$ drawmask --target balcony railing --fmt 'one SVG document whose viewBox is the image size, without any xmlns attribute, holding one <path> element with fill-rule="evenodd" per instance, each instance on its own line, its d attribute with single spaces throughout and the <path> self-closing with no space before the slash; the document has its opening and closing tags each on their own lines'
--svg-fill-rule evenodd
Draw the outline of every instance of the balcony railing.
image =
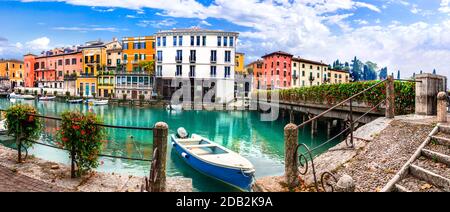
<svg viewBox="0 0 450 212">
<path fill-rule="evenodd" d="M 152 89 L 153 87 L 152 85 L 148 84 L 149 85 L 137 84 L 116 84 L 115 87 L 118 88 L 126 89 L 131 88 L 148 89 Z"/>
<path fill-rule="evenodd" d="M 192 56 L 192 54 L 189 58 L 190 63 L 196 63 L 196 56 Z"/>
<path fill-rule="evenodd" d="M 182 57 L 180 56 L 175 56 L 175 60 L 177 63 L 181 63 L 182 61 Z"/>
<path fill-rule="evenodd" d="M 115 75 L 145 75 L 150 76 L 149 72 L 147 71 L 116 71 Z"/>
<path fill-rule="evenodd" d="M 64 80 L 67 81 L 72 81 L 77 79 L 77 75 L 76 74 L 72 74 L 70 75 L 66 74 L 65 76 L 64 74 Z"/>
<path fill-rule="evenodd" d="M 212 57 L 210 57 L 210 62 L 215 64 L 216 62 L 217 64 L 217 59 Z"/>
<path fill-rule="evenodd" d="M 96 76 L 92 73 L 82 73 L 82 75 L 81 73 L 79 77 L 82 78 L 95 78 Z"/>
</svg>

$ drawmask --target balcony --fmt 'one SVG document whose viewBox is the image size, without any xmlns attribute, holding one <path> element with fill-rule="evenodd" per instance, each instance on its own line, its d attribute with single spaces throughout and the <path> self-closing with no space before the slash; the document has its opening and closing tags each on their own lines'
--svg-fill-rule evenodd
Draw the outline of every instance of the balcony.
<svg viewBox="0 0 450 212">
<path fill-rule="evenodd" d="M 75 81 L 77 79 L 77 75 L 76 74 L 72 74 L 68 75 L 70 74 L 65 74 L 64 77 L 64 81 Z"/>
<path fill-rule="evenodd" d="M 115 85 L 112 83 L 98 83 L 98 86 L 101 87 L 111 87 Z"/>
<path fill-rule="evenodd" d="M 86 65 L 90 66 L 94 66 L 100 63 L 99 61 L 95 60 L 90 60 L 92 61 L 88 61 L 87 60 Z"/>
<path fill-rule="evenodd" d="M 191 55 L 189 58 L 190 63 L 196 63 L 196 56 L 195 55 Z"/>
<path fill-rule="evenodd" d="M 115 75 L 139 75 L 150 76 L 149 72 L 145 71 L 116 71 Z"/>
<path fill-rule="evenodd" d="M 176 63 L 182 63 L 182 57 L 180 56 L 175 56 L 175 59 Z"/>
<path fill-rule="evenodd" d="M 92 73 L 84 73 L 80 74 L 79 78 L 96 78 L 96 76 Z"/>
<path fill-rule="evenodd" d="M 217 63 L 217 59 L 212 57 L 210 57 L 210 61 L 212 64 L 216 64 Z"/>
<path fill-rule="evenodd" d="M 116 83 L 115 88 L 122 89 L 144 89 L 149 90 L 153 88 L 153 86 L 149 84 L 145 85 L 146 84 L 117 84 Z"/>
</svg>

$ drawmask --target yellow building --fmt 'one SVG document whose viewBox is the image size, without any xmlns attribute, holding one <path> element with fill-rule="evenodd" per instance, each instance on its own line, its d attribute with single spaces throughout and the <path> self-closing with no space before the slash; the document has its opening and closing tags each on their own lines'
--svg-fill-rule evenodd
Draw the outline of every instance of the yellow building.
<svg viewBox="0 0 450 212">
<path fill-rule="evenodd" d="M 319 85 L 323 84 L 328 82 L 328 76 L 330 71 L 328 69 L 328 65 L 322 62 L 315 61 L 299 58 L 294 57 L 292 60 L 292 87 L 303 87 Z"/>
<path fill-rule="evenodd" d="M 349 83 L 350 81 L 350 74 L 348 71 L 342 70 L 333 70 L 331 68 L 328 74 L 329 78 L 329 83 L 333 84 L 344 83 Z"/>
<path fill-rule="evenodd" d="M 10 84 L 13 88 L 16 87 L 21 87 L 24 85 L 24 81 L 23 77 L 24 73 L 23 65 L 23 61 L 13 60 L 0 60 L 0 77 L 4 79 L 9 79 L 10 83 Z"/>
<path fill-rule="evenodd" d="M 82 51 L 83 57 L 83 71 L 80 76 L 78 76 L 76 84 L 77 84 L 77 93 L 79 96 L 90 97 L 97 96 L 97 77 L 100 72 L 106 68 L 106 47 L 104 43 L 100 41 L 92 41 L 94 42 L 89 42 L 84 46 L 80 47 Z"/>
<path fill-rule="evenodd" d="M 236 51 L 235 62 L 235 72 L 239 74 L 243 74 L 245 71 L 245 54 L 243 53 L 237 53 Z M 247 72 L 246 74 L 248 74 Z"/>
<path fill-rule="evenodd" d="M 121 70 L 122 50 L 122 44 L 116 39 L 112 39 L 114 40 L 104 45 L 106 50 L 104 56 L 106 59 L 106 65 L 105 69 L 100 70 L 97 79 L 98 79 L 97 83 L 98 87 L 97 96 L 101 98 L 108 98 L 114 96 L 115 80 L 115 76 L 118 69 Z"/>
</svg>

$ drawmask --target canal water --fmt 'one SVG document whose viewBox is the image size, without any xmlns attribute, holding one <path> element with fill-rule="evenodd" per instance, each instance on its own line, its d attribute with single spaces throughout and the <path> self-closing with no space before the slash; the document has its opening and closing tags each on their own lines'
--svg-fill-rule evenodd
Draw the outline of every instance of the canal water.
<svg viewBox="0 0 450 212">
<path fill-rule="evenodd" d="M 256 178 L 267 176 L 281 175 L 284 171 L 284 153 L 283 128 L 289 121 L 289 116 L 279 118 L 272 122 L 264 122 L 260 120 L 260 113 L 253 111 L 192 111 L 170 112 L 163 109 L 128 107 L 130 106 L 90 106 L 83 104 L 70 104 L 62 102 L 44 102 L 24 100 L 18 100 L 18 102 L 35 106 L 41 115 L 54 116 L 59 116 L 63 111 L 76 110 L 84 112 L 90 111 L 97 114 L 103 119 L 105 124 L 124 126 L 151 127 L 158 121 L 166 122 L 170 129 L 169 134 L 175 133 L 176 129 L 180 127 L 186 128 L 188 132 L 199 134 L 240 154 L 253 163 L 256 169 Z M 104 150 L 104 154 L 137 158 L 152 158 L 152 132 L 139 130 L 107 129 L 108 135 L 108 142 Z M 234 188 L 212 179 L 198 172 L 187 165 L 171 149 L 169 144 L 167 171 L 168 176 L 180 176 L 192 178 L 195 191 L 235 191 Z M 97 171 L 144 176 L 149 174 L 149 163 L 119 159 L 101 158 L 104 164 L 98 167 Z M 69 164 L 68 152 L 37 145 L 35 145 L 28 151 L 36 156 L 47 160 Z M 314 137 L 311 136 L 309 126 L 299 132 L 299 141 L 313 148 L 321 144 L 327 140 L 326 125 L 319 122 L 318 135 Z M 58 123 L 52 120 L 46 120 L 43 134 L 40 140 L 49 144 L 53 144 Z M 336 140 L 320 148 L 314 154 L 320 154 L 340 141 Z M 0 99 L 0 108 L 5 109 L 14 104 L 7 99 Z M 12 143 L 3 143 L 12 147 Z M 296 124 L 300 124 L 297 119 Z"/>
</svg>

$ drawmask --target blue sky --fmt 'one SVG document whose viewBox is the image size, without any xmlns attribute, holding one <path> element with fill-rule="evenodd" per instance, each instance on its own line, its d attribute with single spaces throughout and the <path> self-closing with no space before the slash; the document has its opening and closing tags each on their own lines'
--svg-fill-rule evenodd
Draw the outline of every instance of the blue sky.
<svg viewBox="0 0 450 212">
<path fill-rule="evenodd" d="M 331 63 L 336 59 L 347 61 L 357 55 L 361 60 L 377 62 L 380 68 L 387 66 L 392 73 L 400 69 L 404 78 L 420 71 L 429 72 L 435 67 L 439 74 L 450 75 L 446 64 L 450 57 L 450 0 L 293 0 L 68 0 L 1 0 L 0 15 L 2 22 L 0 33 L 0 58 L 19 58 L 24 54 L 30 52 L 36 53 L 49 48 L 82 44 L 86 41 L 100 39 L 105 41 L 126 36 L 149 35 L 163 29 L 197 27 L 240 32 L 238 51 L 246 53 L 248 62 L 272 51 L 283 50 L 305 58 Z"/>
</svg>

